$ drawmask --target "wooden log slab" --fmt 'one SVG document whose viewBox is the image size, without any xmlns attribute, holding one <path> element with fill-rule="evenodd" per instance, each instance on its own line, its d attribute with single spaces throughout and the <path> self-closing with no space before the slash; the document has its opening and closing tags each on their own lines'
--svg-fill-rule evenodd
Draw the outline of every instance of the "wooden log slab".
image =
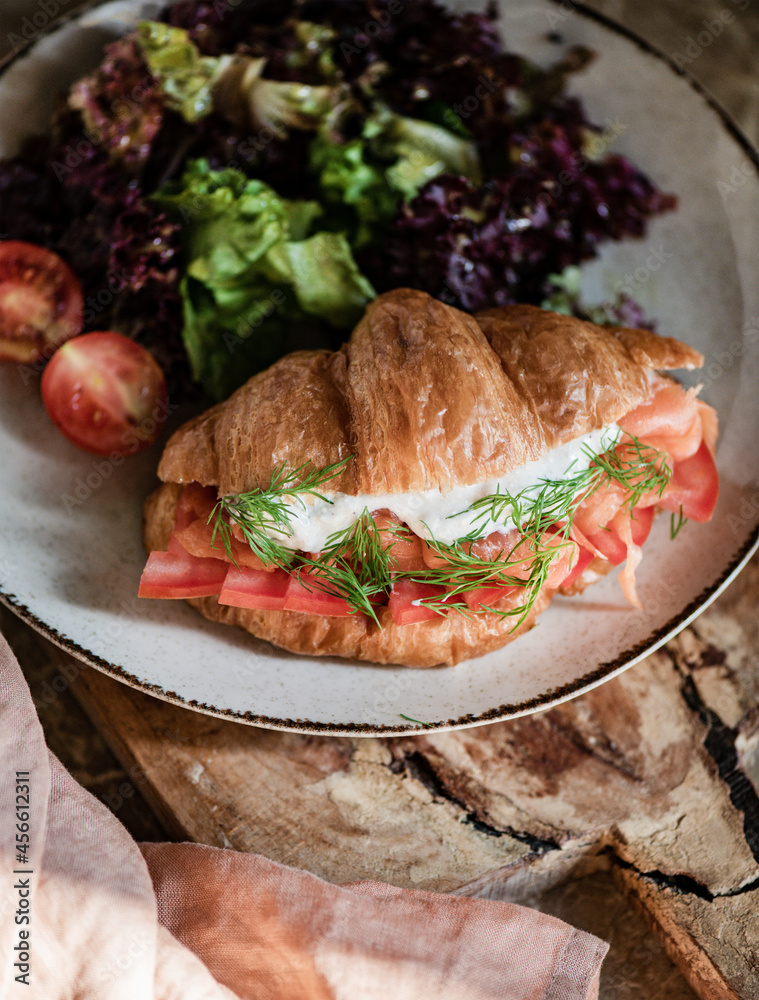
<svg viewBox="0 0 759 1000">
<path fill-rule="evenodd" d="M 651 923 L 699 997 L 748 999 L 759 996 L 759 679 L 759 627 L 755 596 L 759 589 L 759 557 L 697 622 L 664 648 L 611 682 L 549 712 L 475 729 L 392 739 L 349 739 L 268 732 L 192 713 L 147 697 L 83 667 L 72 686 L 125 765 L 128 773 L 176 837 L 260 853 L 334 881 L 373 878 L 404 886 L 519 900 L 590 865 L 607 867 Z"/>
</svg>

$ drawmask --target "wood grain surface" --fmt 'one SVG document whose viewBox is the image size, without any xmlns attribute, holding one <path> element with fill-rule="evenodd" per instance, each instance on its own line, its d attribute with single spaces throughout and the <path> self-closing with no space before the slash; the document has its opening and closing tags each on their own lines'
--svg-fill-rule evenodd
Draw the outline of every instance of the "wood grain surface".
<svg viewBox="0 0 759 1000">
<path fill-rule="evenodd" d="M 730 588 L 693 626 L 657 653 L 610 682 L 549 712 L 475 729 L 394 739 L 344 739 L 264 731 L 192 713 L 153 699 L 86 668 L 78 671 L 71 686 L 125 765 L 127 773 L 175 837 L 259 853 L 334 881 L 374 878 L 398 885 L 524 901 L 549 885 L 591 870 L 608 870 L 651 923 L 698 997 L 747 999 L 759 995 L 759 693 L 758 557 Z"/>
</svg>

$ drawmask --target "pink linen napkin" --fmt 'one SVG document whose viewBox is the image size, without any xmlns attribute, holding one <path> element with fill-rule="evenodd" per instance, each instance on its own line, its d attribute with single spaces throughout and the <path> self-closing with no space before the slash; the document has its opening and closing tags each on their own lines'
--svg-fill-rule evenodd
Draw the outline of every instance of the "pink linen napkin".
<svg viewBox="0 0 759 1000">
<path fill-rule="evenodd" d="M 47 749 L 26 682 L 5 640 L 0 639 L 0 754 L 4 767 L 0 783 L 0 999 L 23 997 L 39 1000 L 346 1000 L 590 1000 L 598 996 L 599 969 L 608 945 L 554 918 L 513 904 L 403 889 L 370 881 L 337 886 L 261 857 L 191 844 L 137 844 L 108 809 L 78 785 Z"/>
</svg>

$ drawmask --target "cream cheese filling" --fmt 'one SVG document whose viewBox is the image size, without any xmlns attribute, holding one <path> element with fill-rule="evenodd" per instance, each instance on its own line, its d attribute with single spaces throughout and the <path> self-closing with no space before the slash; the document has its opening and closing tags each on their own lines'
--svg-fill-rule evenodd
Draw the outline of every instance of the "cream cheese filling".
<svg viewBox="0 0 759 1000">
<path fill-rule="evenodd" d="M 331 534 L 348 529 L 367 509 L 370 513 L 387 508 L 420 537 L 450 544 L 467 535 L 476 527 L 479 538 L 499 530 L 503 531 L 516 526 L 508 521 L 477 520 L 477 514 L 468 509 L 475 501 L 499 492 L 514 495 L 528 491 L 526 498 L 538 495 L 545 480 L 560 480 L 571 474 L 587 470 L 595 456 L 607 451 L 616 441 L 620 430 L 616 423 L 586 434 L 550 451 L 539 459 L 524 465 L 500 478 L 454 488 L 446 492 L 435 489 L 408 493 L 365 494 L 323 493 L 327 500 L 305 495 L 302 502 L 291 498 L 290 536 L 268 531 L 271 538 L 292 549 L 316 553 L 324 549 Z"/>
</svg>

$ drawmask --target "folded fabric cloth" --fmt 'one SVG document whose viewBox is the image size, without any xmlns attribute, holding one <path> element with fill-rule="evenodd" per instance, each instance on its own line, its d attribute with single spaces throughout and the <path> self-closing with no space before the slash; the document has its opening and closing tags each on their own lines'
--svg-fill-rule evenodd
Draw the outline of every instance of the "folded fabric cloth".
<svg viewBox="0 0 759 1000">
<path fill-rule="evenodd" d="M 0 753 L 4 768 L 0 786 L 0 850 L 3 875 L 0 896 L 0 997 L 70 1000 L 342 1000 L 582 1000 L 597 997 L 600 967 L 607 944 L 554 918 L 513 904 L 403 889 L 370 881 L 337 886 L 264 858 L 192 844 L 136 844 L 114 815 L 75 781 L 47 749 L 26 682 L 5 640 L 0 637 Z"/>
</svg>

